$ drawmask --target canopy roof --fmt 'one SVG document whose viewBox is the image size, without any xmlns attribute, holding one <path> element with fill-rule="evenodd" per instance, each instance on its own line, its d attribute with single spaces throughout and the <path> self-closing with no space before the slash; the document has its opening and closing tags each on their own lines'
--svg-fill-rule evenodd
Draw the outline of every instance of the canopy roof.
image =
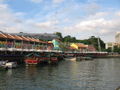
<svg viewBox="0 0 120 90">
<path fill-rule="evenodd" d="M 20 37 L 24 40 L 22 41 L 31 41 L 29 39 L 23 36 Z"/>
<path fill-rule="evenodd" d="M 1 33 L 0 34 L 0 38 L 7 38 L 7 36 Z"/>
<path fill-rule="evenodd" d="M 23 38 L 19 36 L 15 35 L 11 35 L 14 36 L 15 39 L 18 40 L 23 40 Z"/>
<path fill-rule="evenodd" d="M 9 34 L 4 34 L 7 38 L 8 39 L 15 39 L 15 37 Z"/>
<path fill-rule="evenodd" d="M 8 34 L 6 33 L 0 32 L 0 38 L 6 39 L 17 40 L 25 41 L 32 42 L 45 43 L 47 44 L 47 42 L 37 39 L 29 37 L 21 36 Z"/>
</svg>

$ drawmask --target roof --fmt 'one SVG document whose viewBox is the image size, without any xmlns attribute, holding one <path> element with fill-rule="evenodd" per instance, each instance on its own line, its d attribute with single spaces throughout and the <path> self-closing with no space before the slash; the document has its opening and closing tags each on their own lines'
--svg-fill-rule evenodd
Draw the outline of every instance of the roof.
<svg viewBox="0 0 120 90">
<path fill-rule="evenodd" d="M 77 49 L 73 47 L 68 47 L 68 49 L 73 50 Z"/>
<path fill-rule="evenodd" d="M 30 37 L 38 38 L 44 40 L 52 40 L 56 38 L 59 38 L 56 34 L 52 33 L 26 33 L 20 32 L 22 33 L 10 33 L 13 35 L 17 35 L 21 36 Z"/>
<path fill-rule="evenodd" d="M 51 44 L 52 44 L 52 41 L 49 41 L 46 43 Z"/>
<path fill-rule="evenodd" d="M 73 47 L 80 48 L 87 48 L 87 46 L 85 44 L 81 43 L 74 43 L 70 45 Z M 76 47 L 76 46 L 77 46 L 78 47 Z"/>
<path fill-rule="evenodd" d="M 21 36 L 8 34 L 6 33 L 2 33 L 1 31 L 0 36 L 0 38 L 6 39 L 19 40 L 23 41 L 21 40 L 26 41 L 34 42 L 43 43 L 48 44 L 46 43 L 48 42 L 37 39 L 29 37 Z"/>
<path fill-rule="evenodd" d="M 29 39 L 23 36 L 20 37 L 25 41 L 31 41 Z"/>
<path fill-rule="evenodd" d="M 0 38 L 7 38 L 7 36 L 1 33 L 0 34 Z"/>
<path fill-rule="evenodd" d="M 40 40 L 39 41 L 40 43 L 44 43 L 44 44 L 48 42 Z"/>
<path fill-rule="evenodd" d="M 9 34 L 3 34 L 8 37 L 6 38 L 8 39 L 15 39 L 15 37 Z"/>
<path fill-rule="evenodd" d="M 34 42 L 36 41 L 32 38 L 28 37 L 25 37 L 30 40 L 28 41 Z"/>
<path fill-rule="evenodd" d="M 87 46 L 81 43 L 77 43 L 76 45 L 81 48 L 86 48 Z"/>
<path fill-rule="evenodd" d="M 13 35 L 16 40 L 23 40 L 23 38 L 19 36 L 15 35 Z"/>
<path fill-rule="evenodd" d="M 39 42 L 39 39 L 32 38 L 34 42 Z"/>
<path fill-rule="evenodd" d="M 40 42 L 40 40 L 38 39 L 36 39 L 36 42 Z"/>
</svg>

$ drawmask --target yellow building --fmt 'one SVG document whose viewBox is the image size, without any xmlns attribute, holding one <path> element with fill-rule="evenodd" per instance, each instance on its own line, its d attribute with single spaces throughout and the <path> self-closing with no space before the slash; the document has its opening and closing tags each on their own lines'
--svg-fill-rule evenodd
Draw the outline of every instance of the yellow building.
<svg viewBox="0 0 120 90">
<path fill-rule="evenodd" d="M 73 43 L 69 46 L 71 47 L 77 49 L 75 50 L 86 51 L 87 49 L 87 45 L 80 43 Z"/>
</svg>

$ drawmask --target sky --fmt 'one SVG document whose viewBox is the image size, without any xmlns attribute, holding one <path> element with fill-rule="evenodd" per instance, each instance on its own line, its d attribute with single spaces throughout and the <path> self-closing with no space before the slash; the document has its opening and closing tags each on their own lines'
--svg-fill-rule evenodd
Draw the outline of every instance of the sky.
<svg viewBox="0 0 120 90">
<path fill-rule="evenodd" d="M 86 39 L 92 36 L 100 37 L 105 42 L 114 42 L 114 40 L 116 33 L 120 32 L 120 0 L 0 0 L 0 31 L 11 33 L 17 33 L 21 32 L 30 33 L 49 33 L 60 32 L 64 35 L 62 36 L 70 35 L 75 37 L 78 39 Z"/>
</svg>

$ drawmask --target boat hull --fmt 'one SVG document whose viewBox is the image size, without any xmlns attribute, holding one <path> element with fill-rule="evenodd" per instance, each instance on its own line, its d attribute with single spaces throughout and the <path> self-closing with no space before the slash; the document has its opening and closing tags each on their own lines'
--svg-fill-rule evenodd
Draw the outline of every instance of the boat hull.
<svg viewBox="0 0 120 90">
<path fill-rule="evenodd" d="M 30 59 L 26 59 L 25 61 L 26 65 L 36 65 L 40 63 L 40 61 L 38 60 Z"/>
</svg>

